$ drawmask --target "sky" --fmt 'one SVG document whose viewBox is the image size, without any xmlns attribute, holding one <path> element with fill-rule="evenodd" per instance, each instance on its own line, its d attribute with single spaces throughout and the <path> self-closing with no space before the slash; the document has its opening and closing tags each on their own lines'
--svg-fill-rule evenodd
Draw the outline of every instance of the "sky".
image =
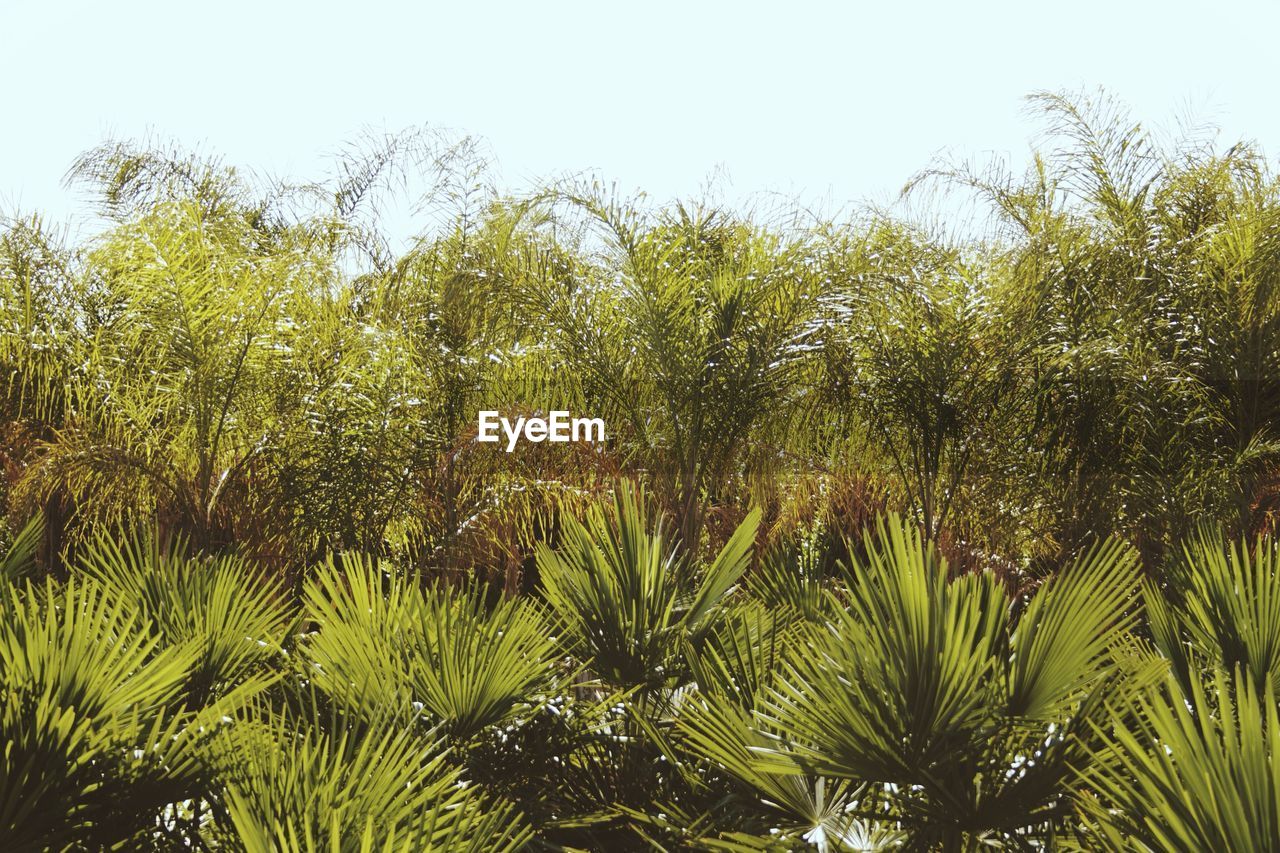
<svg viewBox="0 0 1280 853">
<path fill-rule="evenodd" d="M 1026 160 L 1039 126 L 1026 110 L 1025 95 L 1037 90 L 1106 89 L 1152 126 L 1173 126 L 1179 115 L 1218 125 L 1223 147 L 1241 138 L 1258 142 L 1270 156 L 1280 151 L 1280 111 L 1276 107 L 1280 3 L 1076 2 L 943 3 L 683 2 L 608 3 L 364 2 L 77 2 L 0 0 L 0 63 L 6 83 L 0 121 L 0 215 L 39 210 L 58 220 L 77 219 L 83 199 L 62 181 L 75 155 L 107 138 L 164 138 L 222 156 L 225 162 L 299 180 L 321 176 L 334 151 L 365 129 L 390 130 L 424 124 L 484 138 L 506 185 L 516 192 L 544 179 L 586 171 L 659 200 L 696 195 L 714 174 L 731 200 L 777 192 L 825 207 L 891 202 L 908 178 L 938 158 Z"/>
</svg>

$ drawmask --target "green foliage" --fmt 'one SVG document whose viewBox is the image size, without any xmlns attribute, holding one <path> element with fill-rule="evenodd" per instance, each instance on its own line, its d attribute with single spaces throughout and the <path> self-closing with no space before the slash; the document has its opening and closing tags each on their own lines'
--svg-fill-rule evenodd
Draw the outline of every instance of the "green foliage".
<svg viewBox="0 0 1280 853">
<path fill-rule="evenodd" d="M 1168 658 L 1189 697 L 1200 673 L 1215 670 L 1248 679 L 1258 693 L 1280 688 L 1280 609 L 1277 544 L 1266 536 L 1253 543 L 1241 542 L 1224 544 L 1219 537 L 1204 531 L 1185 546 L 1183 560 L 1170 575 L 1167 594 L 1149 584 L 1146 594 L 1152 637 L 1163 655 Z"/>
<path fill-rule="evenodd" d="M 1017 616 L 1000 583 L 989 572 L 950 579 L 948 567 L 918 531 L 889 520 L 880 525 L 864 560 L 854 566 L 837 615 L 808 636 L 804 653 L 787 658 L 776 686 L 767 692 L 757 711 L 775 740 L 776 764 L 764 760 L 760 767 L 778 772 L 815 772 L 839 779 L 893 786 L 888 797 L 917 842 L 946 846 L 962 838 L 1014 839 L 1025 834 L 1052 833 L 1061 821 L 1070 769 L 1081 757 L 1081 731 L 1106 711 L 1099 698 L 1113 692 L 1123 666 L 1116 656 L 1134 619 L 1125 612 L 1137 589 L 1136 560 L 1116 542 L 1097 549 L 1035 592 Z"/>
<path fill-rule="evenodd" d="M 627 688 L 677 687 L 689 677 L 678 664 L 683 642 L 697 643 L 713 628 L 719 604 L 747 568 L 759 516 L 751 513 L 712 562 L 695 578 L 691 562 L 669 543 L 661 525 L 651 531 L 642 496 L 626 488 L 618 493 L 611 514 L 596 509 L 583 524 L 569 520 L 562 549 L 554 550 L 543 544 L 538 549 L 539 571 L 546 599 L 566 628 L 569 649 L 590 662 L 591 669 L 609 684 Z"/>
<path fill-rule="evenodd" d="M 102 232 L 77 243 L 36 215 L 0 220 L 0 848 L 9 849 L 620 849 L 816 850 L 1030 848 L 1247 849 L 1280 845 L 1273 752 L 1280 685 L 1280 582 L 1273 534 L 1280 505 L 1280 184 L 1258 150 L 1191 139 L 1159 144 L 1111 98 L 1034 95 L 1050 139 L 1021 174 L 1003 165 L 940 165 L 920 177 L 973 193 L 992 214 L 986 228 L 947 232 L 884 210 L 840 222 L 730 210 L 705 198 L 654 206 L 578 180 L 512 199 L 497 188 L 475 142 L 421 130 L 356 140 L 315 183 L 276 182 L 164 144 L 108 143 L 81 156 L 70 173 L 103 214 Z M 479 409 L 529 416 L 560 408 L 606 421 L 605 442 L 500 446 L 475 441 Z M 423 225 L 403 250 L 392 243 L 381 214 L 403 203 Z"/>
<path fill-rule="evenodd" d="M 199 772 L 191 757 L 196 733 L 187 734 L 191 719 L 176 707 L 193 655 L 184 648 L 156 652 L 157 640 L 129 604 L 90 581 L 61 587 L 30 585 L 4 602 L 0 640 L 0 736 L 5 744 L 0 772 L 0 832 L 14 849 L 60 847 L 82 839 L 115 844 L 142 830 L 164 804 L 198 792 Z"/>
<path fill-rule="evenodd" d="M 483 801 L 461 781 L 440 753 L 409 730 L 388 725 L 367 732 L 321 718 L 299 720 L 282 717 L 237 729 L 221 746 L 238 754 L 222 759 L 228 763 L 226 809 L 239 846 L 249 851 L 401 851 L 435 849 L 478 851 L 517 850 L 529 836 L 509 805 Z"/>
<path fill-rule="evenodd" d="M 434 587 L 424 590 L 416 583 L 388 577 L 373 563 L 348 557 L 341 572 L 331 565 L 308 584 L 305 594 L 306 614 L 319 629 L 307 637 L 302 649 L 316 687 L 354 714 L 386 714 L 409 726 L 416 719 L 438 727 L 460 744 L 528 712 L 557 692 L 572 673 L 560 671 L 555 624 L 534 601 L 507 599 L 490 608 L 481 588 Z"/>
<path fill-rule="evenodd" d="M 197 705 L 266 669 L 290 644 L 297 623 L 280 582 L 265 576 L 245 560 L 232 556 L 211 558 L 189 557 L 182 542 L 163 548 L 156 539 L 99 536 L 82 553 L 78 571 L 98 581 L 107 594 L 130 605 L 150 626 L 165 648 L 189 648 L 192 658 L 188 687 L 191 704 Z"/>
<path fill-rule="evenodd" d="M 535 303 L 558 339 L 561 359 L 588 384 L 596 408 L 623 433 L 624 451 L 641 457 L 654 471 L 653 482 L 678 520 L 680 541 L 690 550 L 700 547 L 705 512 L 703 495 L 715 495 L 737 476 L 757 481 L 768 469 L 769 439 L 780 437 L 801 414 L 796 384 L 811 356 L 812 318 L 816 311 L 820 279 L 813 246 L 803 237 L 767 231 L 713 207 L 679 205 L 651 219 L 594 186 L 568 188 L 552 194 L 600 228 L 609 253 L 607 266 L 597 274 L 616 281 L 614 288 L 542 288 Z M 763 459 L 749 452 L 754 444 L 766 453 Z"/>
<path fill-rule="evenodd" d="M 43 519 L 37 516 L 32 518 L 17 534 L 8 545 L 4 558 L 0 562 L 0 580 L 6 584 L 6 591 L 13 591 L 16 581 L 37 569 L 37 552 L 40 539 L 44 532 Z"/>
<path fill-rule="evenodd" d="M 1271 687 L 1259 692 L 1245 677 L 1235 681 L 1220 672 L 1208 686 L 1195 683 L 1188 698 L 1174 685 L 1151 691 L 1140 705 L 1134 721 L 1101 734 L 1103 745 L 1098 768 L 1084 777 L 1097 791 L 1097 799 L 1086 799 L 1086 825 L 1097 834 L 1098 846 L 1113 849 L 1186 850 L 1229 850 L 1270 849 L 1280 843 L 1280 765 L 1275 754 L 1280 733 L 1280 714 Z"/>
<path fill-rule="evenodd" d="M 1017 381 L 1029 347 L 1021 330 L 1006 328 L 1006 317 L 991 309 L 999 268 L 981 258 L 971 258 L 890 223 L 876 226 L 847 262 L 860 271 L 828 294 L 830 339 L 824 351 L 826 380 L 833 403 L 854 409 L 890 460 L 922 525 L 934 535 L 947 524 L 975 465 L 990 457 L 998 443 L 1017 442 L 1026 420 L 1024 412 L 1033 386 Z"/>
</svg>

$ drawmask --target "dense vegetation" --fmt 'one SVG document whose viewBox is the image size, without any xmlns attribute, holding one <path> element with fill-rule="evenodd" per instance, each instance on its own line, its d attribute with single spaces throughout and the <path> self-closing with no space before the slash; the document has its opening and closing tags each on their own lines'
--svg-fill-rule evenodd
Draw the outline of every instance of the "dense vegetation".
<svg viewBox="0 0 1280 853">
<path fill-rule="evenodd" d="M 1280 849 L 1280 547 L 1270 537 L 1280 505 L 1280 185 L 1256 149 L 1156 141 L 1110 101 L 1041 96 L 1047 139 L 1027 170 L 947 164 L 923 173 L 907 192 L 949 191 L 978 198 L 982 226 L 948 230 L 877 210 L 834 222 L 797 209 L 747 213 L 699 200 L 657 206 L 578 179 L 514 197 L 494 186 L 474 144 L 420 131 L 352 146 L 330 177 L 304 186 L 268 181 L 165 147 L 110 143 L 85 154 L 70 171 L 108 224 L 77 244 L 36 216 L 13 216 L 0 237 L 0 710 L 0 847 L 7 849 L 487 850 L 570 849 L 862 850 L 1063 847 L 1210 850 Z M 492 445 L 475 441 L 479 409 L 526 415 L 560 408 L 606 420 L 607 443 Z M 426 227 L 406 252 L 390 242 L 380 212 L 406 197 Z"/>
</svg>

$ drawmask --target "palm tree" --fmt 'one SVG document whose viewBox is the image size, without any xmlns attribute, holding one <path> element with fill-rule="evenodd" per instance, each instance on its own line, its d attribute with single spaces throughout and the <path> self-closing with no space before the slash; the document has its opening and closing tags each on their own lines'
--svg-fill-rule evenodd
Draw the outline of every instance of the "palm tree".
<svg viewBox="0 0 1280 853">
<path fill-rule="evenodd" d="M 707 505 L 722 502 L 731 481 L 752 482 L 775 461 L 788 430 L 795 429 L 803 390 L 795 381 L 812 351 L 810 326 L 821 276 L 805 237 L 778 234 L 710 207 L 679 205 L 650 217 L 590 186 L 558 190 L 549 197 L 585 214 L 605 244 L 604 266 L 587 278 L 531 294 L 535 306 L 556 336 L 558 353 L 585 401 L 613 427 L 633 468 L 643 467 L 678 520 L 680 539 L 691 552 L 700 548 Z"/>
<path fill-rule="evenodd" d="M 1021 449 L 1030 396 L 1021 374 L 1028 343 L 1019 329 L 1007 325 L 996 307 L 1003 269 L 994 260 L 967 256 L 893 223 L 880 222 L 860 241 L 841 240 L 831 247 L 835 282 L 824 298 L 829 314 L 824 320 L 824 387 L 828 404 L 845 412 L 844 422 L 866 434 L 887 460 L 908 506 L 930 538 L 937 539 L 951 521 L 957 505 L 976 496 L 965 493 L 974 484 L 974 470 L 1000 462 L 992 458 L 1003 445 Z"/>
<path fill-rule="evenodd" d="M 1140 844 L 1149 849 L 1256 849 L 1280 844 L 1280 771 L 1275 752 L 1280 726 L 1275 691 L 1280 681 L 1280 555 L 1275 542 L 1265 537 L 1224 543 L 1220 535 L 1204 529 L 1182 548 L 1181 558 L 1166 578 L 1163 590 L 1149 581 L 1146 592 L 1152 638 L 1170 667 L 1166 679 L 1117 704 L 1110 720 L 1096 724 L 1098 737 L 1093 759 L 1081 776 L 1089 795 L 1080 800 L 1084 824 L 1101 845 Z"/>
<path fill-rule="evenodd" d="M 611 513 L 595 508 L 583 523 L 568 519 L 561 548 L 554 550 L 544 543 L 538 549 L 539 574 L 545 598 L 565 629 L 568 648 L 608 684 L 627 689 L 668 690 L 681 686 L 691 676 L 681 663 L 686 643 L 700 644 L 716 623 L 720 603 L 749 566 L 760 514 L 752 511 L 711 563 L 701 570 L 674 545 L 660 522 L 650 527 L 644 494 L 625 484 L 616 492 Z"/>
<path fill-rule="evenodd" d="M 1049 843 L 1072 824 L 1074 770 L 1087 760 L 1094 725 L 1107 718 L 1108 702 L 1152 679 L 1151 669 L 1126 662 L 1126 633 L 1136 620 L 1127 610 L 1138 581 L 1136 555 L 1115 541 L 1099 547 L 1016 606 L 991 572 L 951 579 L 947 564 L 914 526 L 894 519 L 879 524 L 863 561 L 852 567 L 844 588 L 830 593 L 829 616 L 786 648 L 772 677 L 746 707 L 709 699 L 691 721 L 695 747 L 756 790 L 761 799 L 782 803 L 818 828 L 815 794 L 824 790 L 842 805 L 820 823 L 832 836 L 899 827 L 913 847 L 968 850 L 984 843 Z"/>
</svg>

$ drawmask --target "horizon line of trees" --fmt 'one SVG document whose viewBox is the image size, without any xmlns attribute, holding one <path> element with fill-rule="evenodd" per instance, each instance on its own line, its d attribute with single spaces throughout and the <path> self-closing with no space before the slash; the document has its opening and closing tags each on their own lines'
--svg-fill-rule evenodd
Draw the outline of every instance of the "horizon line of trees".
<svg viewBox="0 0 1280 853">
<path fill-rule="evenodd" d="M 644 481 L 693 550 L 714 549 L 753 504 L 766 510 L 765 539 L 850 529 L 884 508 L 903 512 L 962 566 L 998 566 L 1012 577 L 1044 576 L 1093 541 L 1117 533 L 1140 548 L 1147 571 L 1157 572 L 1179 542 L 1208 521 L 1243 536 L 1271 529 L 1276 509 L 1280 250 L 1276 180 L 1260 154 L 1241 144 L 1219 154 L 1202 141 L 1160 146 L 1110 100 L 1038 94 L 1051 146 L 1020 174 L 1003 165 L 934 167 L 914 181 L 973 192 L 991 208 L 986 237 L 953 237 L 878 211 L 837 223 L 794 210 L 768 219 L 689 201 L 653 208 L 594 183 L 571 180 L 516 199 L 494 188 L 474 143 L 417 131 L 352 146 L 331 178 L 302 186 L 250 180 L 234 169 L 163 148 L 107 143 L 76 160 L 68 180 L 91 191 L 110 227 L 87 243 L 67 246 L 38 215 L 7 220 L 0 237 L 0 415 L 5 473 L 0 503 L 14 531 L 36 513 L 46 518 L 45 565 L 59 569 L 67 549 L 101 524 L 154 524 L 207 550 L 236 548 L 289 574 L 342 549 L 396 557 L 420 568 L 481 568 L 514 589 L 538 539 L 554 534 L 560 509 L 581 509 L 620 477 Z M 473 441 L 478 409 L 530 412 L 566 407 L 606 419 L 612 434 L 605 451 L 528 446 L 508 459 Z M 425 184 L 415 208 L 432 223 L 406 252 L 395 253 L 378 224 L 387 200 Z"/>
</svg>

